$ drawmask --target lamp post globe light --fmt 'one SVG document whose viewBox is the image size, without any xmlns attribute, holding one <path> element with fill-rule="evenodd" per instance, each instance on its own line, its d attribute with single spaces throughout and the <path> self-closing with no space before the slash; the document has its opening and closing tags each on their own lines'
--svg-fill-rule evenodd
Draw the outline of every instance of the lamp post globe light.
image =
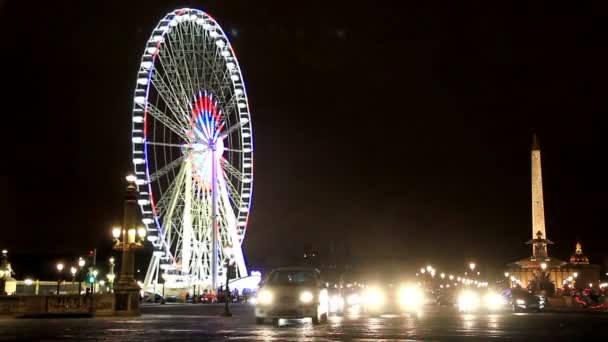
<svg viewBox="0 0 608 342">
<path fill-rule="evenodd" d="M 471 262 L 470 264 L 469 262 L 469 267 L 471 271 L 475 270 L 476 266 L 477 265 L 473 262 Z"/>
</svg>

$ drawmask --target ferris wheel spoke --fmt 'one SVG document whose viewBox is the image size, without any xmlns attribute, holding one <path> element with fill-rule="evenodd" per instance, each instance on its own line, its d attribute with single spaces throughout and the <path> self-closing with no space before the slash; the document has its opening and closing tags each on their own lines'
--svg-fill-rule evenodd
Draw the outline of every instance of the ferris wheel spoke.
<svg viewBox="0 0 608 342">
<path fill-rule="evenodd" d="M 242 173 L 236 168 L 232 165 L 224 158 L 222 158 L 221 167 L 226 171 L 232 176 L 236 177 L 239 181 L 241 181 L 243 177 L 242 178 Z"/>
<path fill-rule="evenodd" d="M 184 93 L 177 89 L 183 94 L 180 96 L 176 93 L 176 87 L 170 79 L 166 79 L 160 72 L 155 72 L 152 77 L 152 84 L 162 99 L 178 122 L 187 123 L 189 119 L 187 114 L 189 110 L 188 104 L 183 101 Z M 157 59 L 163 64 L 162 63 L 162 58 Z M 165 73 L 169 73 L 166 70 Z"/>
<path fill-rule="evenodd" d="M 150 175 L 149 181 L 152 182 L 158 179 L 168 173 L 176 167 L 179 166 L 185 161 L 186 157 L 183 155 L 168 164 L 157 170 L 157 171 Z"/>
<path fill-rule="evenodd" d="M 239 153 L 243 153 L 244 151 L 245 150 L 232 149 L 228 148 L 224 148 L 224 151 L 234 152 Z"/>
<path fill-rule="evenodd" d="M 186 90 L 180 76 L 180 69 L 172 53 L 172 49 L 163 49 L 157 56 L 163 72 L 156 71 L 153 75 L 153 83 L 164 101 L 171 105 L 171 108 L 175 108 L 177 112 L 173 111 L 177 119 L 186 123 L 189 121 L 190 101 L 192 94 Z M 170 52 L 162 52 L 167 50 Z"/>
<path fill-rule="evenodd" d="M 243 127 L 244 126 L 249 122 L 247 121 L 249 120 L 245 119 L 238 122 L 238 123 L 230 127 L 223 132 L 220 137 L 223 139 L 224 138 Z"/>
<path fill-rule="evenodd" d="M 177 123 L 175 121 L 165 114 L 155 106 L 149 103 L 147 106 L 147 112 L 159 122 L 164 126 L 180 137 L 185 141 L 188 141 L 187 134 L 186 135 L 187 130 L 184 126 Z"/>
<path fill-rule="evenodd" d="M 182 144 L 164 143 L 160 142 L 148 141 L 144 142 L 148 145 L 156 146 L 169 147 L 183 148 L 188 145 Z"/>
<path fill-rule="evenodd" d="M 174 84 L 177 85 L 183 94 L 183 99 L 189 99 L 196 93 L 197 89 L 194 88 L 192 80 L 189 74 L 188 62 L 187 59 L 184 44 L 183 46 L 184 40 L 180 25 L 176 32 L 177 38 L 175 39 L 170 38 L 166 40 L 170 57 L 169 59 L 173 66 L 173 74 Z M 176 56 L 174 52 L 179 51 L 184 56 Z"/>
</svg>

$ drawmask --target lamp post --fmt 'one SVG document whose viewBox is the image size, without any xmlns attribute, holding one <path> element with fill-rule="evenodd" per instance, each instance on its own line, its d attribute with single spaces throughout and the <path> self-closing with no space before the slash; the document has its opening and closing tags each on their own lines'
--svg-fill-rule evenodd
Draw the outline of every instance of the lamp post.
<svg viewBox="0 0 608 342">
<path fill-rule="evenodd" d="M 108 280 L 111 293 L 112 291 L 113 293 L 113 286 L 115 278 L 114 268 L 115 266 L 115 261 L 114 257 L 110 257 L 109 261 L 110 269 L 110 273 L 108 274 L 107 275 Z"/>
<path fill-rule="evenodd" d="M 56 268 L 58 272 L 58 276 L 57 285 L 56 294 L 59 295 L 60 291 L 61 275 L 62 271 L 64 267 L 65 266 L 61 263 L 57 263 L 56 266 Z"/>
<path fill-rule="evenodd" d="M 73 288 L 74 285 L 77 272 L 77 268 L 73 266 L 71 267 L 70 268 L 70 272 L 72 276 L 72 283 L 71 287 Z"/>
<path fill-rule="evenodd" d="M 78 264 L 79 268 L 78 270 L 79 274 L 78 279 L 78 294 L 80 295 L 82 292 L 82 273 L 81 273 L 86 263 L 84 259 L 81 257 L 79 257 Z"/>
<path fill-rule="evenodd" d="M 472 263 L 469 263 L 469 267 L 471 271 L 474 271 L 476 267 L 476 264 L 474 262 L 470 262 Z"/>
<path fill-rule="evenodd" d="M 227 256 L 226 261 L 226 269 L 225 286 L 224 291 L 225 289 L 225 301 L 224 312 L 220 316 L 227 317 L 232 317 L 232 313 L 230 312 L 229 303 L 231 299 L 229 285 L 229 279 L 231 265 L 233 261 L 232 258 L 232 248 L 227 246 L 224 250 L 225 255 Z"/>
<path fill-rule="evenodd" d="M 0 295 L 7 295 L 6 288 L 6 279 L 11 276 L 10 271 L 8 265 L 7 250 L 2 250 L 0 265 Z"/>
<path fill-rule="evenodd" d="M 166 281 L 168 277 L 167 273 L 163 273 L 161 276 L 162 280 L 163 278 L 162 296 L 160 304 L 166 304 L 165 295 L 165 289 Z"/>
</svg>

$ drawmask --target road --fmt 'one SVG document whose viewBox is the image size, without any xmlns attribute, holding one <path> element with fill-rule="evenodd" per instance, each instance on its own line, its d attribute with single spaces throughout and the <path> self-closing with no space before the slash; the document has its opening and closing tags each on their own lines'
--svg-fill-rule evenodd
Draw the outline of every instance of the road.
<svg viewBox="0 0 608 342">
<path fill-rule="evenodd" d="M 232 306 L 233 318 L 220 317 L 222 305 L 207 305 L 177 304 L 157 305 L 153 304 L 142 307 L 142 317 L 130 318 L 115 318 L 25 319 L 0 318 L 0 340 L 16 340 L 29 341 L 33 340 L 126 341 L 148 341 L 210 340 L 215 341 L 233 340 L 318 341 L 354 341 L 399 340 L 409 339 L 418 340 L 486 340 L 490 339 L 523 340 L 606 340 L 608 320 L 608 314 L 568 314 L 564 313 L 516 314 L 511 313 L 491 314 L 462 314 L 446 309 L 430 308 L 420 315 L 386 315 L 378 317 L 368 317 L 351 312 L 343 317 L 331 317 L 327 324 L 315 327 L 309 322 L 282 322 L 279 326 L 254 324 L 253 307 L 246 304 Z"/>
</svg>

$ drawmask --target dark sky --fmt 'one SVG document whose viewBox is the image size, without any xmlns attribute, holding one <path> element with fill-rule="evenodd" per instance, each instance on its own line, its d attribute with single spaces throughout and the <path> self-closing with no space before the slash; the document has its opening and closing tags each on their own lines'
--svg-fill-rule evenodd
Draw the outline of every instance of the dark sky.
<svg viewBox="0 0 608 342">
<path fill-rule="evenodd" d="M 206 10 L 216 18 L 230 36 L 247 82 L 255 137 L 256 168 L 252 215 L 244 249 L 251 265 L 272 264 L 311 248 L 324 252 L 331 246 L 352 260 L 427 261 L 460 267 L 469 257 L 491 265 L 501 265 L 530 255 L 529 247 L 523 244 L 531 235 L 529 146 L 533 130 L 538 133 L 542 147 L 546 215 L 548 236 L 557 243 L 549 252 L 559 258 L 568 258 L 578 237 L 594 262 L 608 265 L 605 214 L 606 175 L 604 141 L 606 79 L 606 10 L 586 3 L 567 6 L 502 3 L 478 5 L 446 3 L 379 1 L 303 1 L 138 1 L 0 2 L 2 111 L 1 246 L 19 254 L 47 254 L 78 255 L 93 247 L 109 250 L 109 227 L 120 219 L 125 174 L 130 170 L 130 113 L 137 66 L 149 33 L 166 12 L 185 5 Z"/>
</svg>

